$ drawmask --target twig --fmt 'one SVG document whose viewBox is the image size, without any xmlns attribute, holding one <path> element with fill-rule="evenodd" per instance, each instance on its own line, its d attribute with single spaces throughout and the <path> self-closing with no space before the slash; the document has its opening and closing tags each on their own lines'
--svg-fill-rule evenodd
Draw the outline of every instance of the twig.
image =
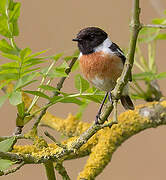
<svg viewBox="0 0 166 180">
<path fill-rule="evenodd" d="M 66 146 L 57 141 L 55 138 L 46 131 L 43 133 L 48 137 L 54 142 L 55 142 L 56 145 L 62 148 L 66 149 Z"/>
<path fill-rule="evenodd" d="M 115 147 L 118 148 L 118 146 L 133 135 L 142 131 L 153 127 L 157 127 L 162 125 L 166 125 L 166 107 L 164 106 L 166 102 L 166 99 L 165 101 L 161 101 L 157 103 L 157 102 L 152 105 L 153 104 L 146 104 L 142 107 L 130 112 L 127 111 L 120 115 L 121 122 L 120 120 L 115 129 L 111 129 L 112 133 L 108 136 L 111 136 L 107 140 L 112 142 L 109 148 L 112 147 L 112 154 L 115 150 Z M 75 141 L 71 144 L 71 139 L 69 139 L 69 141 L 71 145 L 66 149 L 59 149 L 57 152 L 48 154 L 47 152 L 47 155 L 42 152 L 44 156 L 39 156 L 40 152 L 37 152 L 32 155 L 32 153 L 30 154 L 23 154 L 19 149 L 14 153 L 4 152 L 0 152 L 0 157 L 3 159 L 7 159 L 12 161 L 16 161 L 19 163 L 24 161 L 27 164 L 38 164 L 45 163 L 49 161 L 55 162 L 70 159 L 70 157 L 75 158 L 82 157 L 88 154 L 94 146 L 92 145 L 93 141 L 88 143 L 92 144 L 89 146 L 89 150 L 86 149 L 86 153 L 84 152 L 83 151 L 80 157 L 81 150 L 77 153 L 74 154 L 73 152 L 78 149 L 89 140 L 90 137 L 96 132 L 103 128 L 108 127 L 109 127 L 107 123 L 106 124 L 100 125 L 96 125 L 92 126 L 85 132 Z M 113 122 L 109 122 L 111 127 L 114 123 Z M 124 133 L 119 134 L 119 130 Z M 116 141 L 115 138 L 117 134 L 120 139 L 116 137 Z M 110 135 L 115 132 L 114 136 Z M 119 129 L 117 132 L 117 128 Z"/>
<path fill-rule="evenodd" d="M 7 175 L 11 173 L 13 173 L 20 169 L 21 167 L 25 165 L 25 162 L 21 162 L 23 163 L 20 163 L 20 165 L 14 168 L 9 170 L 3 171 L 0 172 L 0 176 Z"/>
<path fill-rule="evenodd" d="M 124 67 L 122 74 L 118 80 L 116 85 L 112 93 L 114 99 L 117 100 L 120 98 L 123 88 L 127 82 L 134 62 L 134 57 L 135 53 L 136 45 L 138 34 L 141 28 L 141 24 L 139 19 L 140 9 L 139 4 L 139 0 L 133 0 L 133 11 L 131 23 L 131 36 L 129 46 L 128 59 L 125 64 Z M 105 122 L 112 111 L 113 109 L 113 105 L 111 104 L 107 106 L 104 112 L 101 117 L 101 123 Z"/>
<path fill-rule="evenodd" d="M 148 24 L 146 25 L 142 25 L 142 28 L 155 28 L 166 29 L 166 25 L 152 24 Z"/>
<path fill-rule="evenodd" d="M 39 116 L 34 124 L 33 129 L 37 129 L 38 125 L 39 125 L 40 121 L 45 114 L 48 108 L 49 107 L 51 107 L 49 106 L 53 104 L 49 103 L 51 102 L 47 103 L 46 107 L 41 111 Z M 65 72 L 67 73 L 65 74 L 69 74 L 70 73 L 73 66 L 77 59 L 78 58 L 73 58 L 70 63 L 68 68 L 67 68 Z M 58 83 L 56 88 L 57 88 L 58 91 L 60 91 L 63 86 L 63 84 L 67 77 L 62 77 Z M 54 97 L 59 95 L 59 92 L 55 91 L 57 92 L 54 92 L 54 94 L 52 98 L 54 98 Z"/>
<path fill-rule="evenodd" d="M 50 71 L 55 64 L 55 61 L 53 61 L 49 67 L 46 73 L 45 74 L 45 75 L 42 79 L 40 85 L 40 86 L 44 84 L 42 83 L 44 83 L 47 76 Z M 27 111 L 27 114 L 29 114 L 33 107 L 37 102 L 39 98 L 39 96 L 35 96 L 32 101 L 32 102 Z M 38 90 L 39 92 L 41 88 L 38 88 Z"/>
<path fill-rule="evenodd" d="M 45 168 L 47 177 L 48 180 L 56 180 L 54 168 L 53 162 L 49 161 L 45 162 L 47 163 L 44 163 Z"/>
<path fill-rule="evenodd" d="M 70 177 L 68 175 L 66 170 L 62 164 L 63 163 L 57 163 L 55 167 L 55 168 L 59 173 L 61 175 L 63 180 L 70 180 Z"/>
<path fill-rule="evenodd" d="M 7 152 L 4 152 L 0 151 L 0 157 L 3 159 L 5 159 L 13 161 L 22 162 L 23 160 L 21 156 L 19 155 Z"/>
</svg>

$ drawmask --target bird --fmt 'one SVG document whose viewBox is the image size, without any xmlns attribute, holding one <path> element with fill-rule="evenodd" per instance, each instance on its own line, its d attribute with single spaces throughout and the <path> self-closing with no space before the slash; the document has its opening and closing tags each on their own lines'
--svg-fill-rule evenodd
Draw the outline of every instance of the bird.
<svg viewBox="0 0 166 180">
<path fill-rule="evenodd" d="M 84 76 L 90 83 L 98 89 L 106 92 L 105 96 L 102 103 L 96 116 L 95 123 L 98 124 L 103 106 L 107 98 L 107 96 L 111 102 L 111 92 L 114 88 L 116 86 L 117 80 L 120 76 L 123 70 L 126 59 L 126 58 L 123 52 L 119 47 L 118 45 L 111 41 L 111 40 L 106 32 L 100 28 L 96 27 L 86 27 L 79 31 L 75 38 L 73 39 L 72 40 L 77 42 L 78 48 L 80 52 L 78 59 L 79 59 L 80 69 L 81 69 Z M 126 110 L 131 109 L 129 110 L 134 110 L 134 105 L 129 95 L 129 87 L 128 83 L 126 84 L 124 88 L 120 98 L 121 102 L 123 106 Z M 132 79 L 131 76 L 130 74 L 129 81 L 133 80 Z"/>
</svg>

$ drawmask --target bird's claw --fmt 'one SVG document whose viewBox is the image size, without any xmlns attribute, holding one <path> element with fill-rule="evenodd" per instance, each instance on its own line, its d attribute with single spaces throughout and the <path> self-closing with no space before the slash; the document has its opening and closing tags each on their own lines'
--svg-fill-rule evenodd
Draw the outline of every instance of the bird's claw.
<svg viewBox="0 0 166 180">
<path fill-rule="evenodd" d="M 100 114 L 102 113 L 99 113 L 96 115 L 95 124 L 100 124 L 99 121 L 100 120 L 101 120 Z"/>
</svg>

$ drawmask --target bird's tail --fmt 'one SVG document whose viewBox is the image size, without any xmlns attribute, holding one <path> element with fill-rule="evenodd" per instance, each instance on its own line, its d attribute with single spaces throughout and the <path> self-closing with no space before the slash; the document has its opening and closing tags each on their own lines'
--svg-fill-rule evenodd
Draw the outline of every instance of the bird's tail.
<svg viewBox="0 0 166 180">
<path fill-rule="evenodd" d="M 130 97 L 128 96 L 130 95 L 122 95 L 120 99 L 123 106 L 126 110 L 131 109 L 129 110 L 134 110 L 134 105 Z"/>
</svg>

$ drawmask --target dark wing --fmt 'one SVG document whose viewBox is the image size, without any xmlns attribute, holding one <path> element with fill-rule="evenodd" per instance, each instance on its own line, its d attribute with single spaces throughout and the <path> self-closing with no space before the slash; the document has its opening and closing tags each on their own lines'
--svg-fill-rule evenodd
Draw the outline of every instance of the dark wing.
<svg viewBox="0 0 166 180">
<path fill-rule="evenodd" d="M 120 57 L 123 63 L 124 64 L 125 64 L 126 58 L 123 52 L 119 47 L 117 44 L 113 43 L 112 43 L 110 47 L 109 47 L 111 51 L 119 57 Z M 132 75 L 130 72 L 129 81 L 132 81 Z"/>
<path fill-rule="evenodd" d="M 115 54 L 122 59 L 123 65 L 125 62 L 126 58 L 123 52 L 119 47 L 119 46 L 114 43 L 112 43 L 110 47 L 109 47 L 114 54 Z"/>
</svg>

